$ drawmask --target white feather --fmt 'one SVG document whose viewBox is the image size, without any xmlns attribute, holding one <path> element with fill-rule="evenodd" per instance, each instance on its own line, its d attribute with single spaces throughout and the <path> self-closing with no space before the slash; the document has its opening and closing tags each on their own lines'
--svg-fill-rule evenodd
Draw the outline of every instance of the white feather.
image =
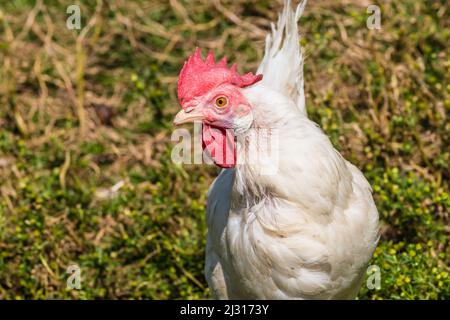
<svg viewBox="0 0 450 320">
<path fill-rule="evenodd" d="M 285 1 L 284 9 L 278 20 L 277 25 L 271 24 L 272 29 L 272 33 L 266 36 L 265 45 L 265 53 L 262 61 L 256 73 L 264 75 L 262 82 L 273 89 L 291 98 L 302 112 L 306 114 L 304 91 L 303 70 L 303 55 L 300 47 L 297 23 L 303 13 L 307 1 L 305 0 L 298 5 L 295 14 L 291 8 L 291 0 Z"/>
</svg>

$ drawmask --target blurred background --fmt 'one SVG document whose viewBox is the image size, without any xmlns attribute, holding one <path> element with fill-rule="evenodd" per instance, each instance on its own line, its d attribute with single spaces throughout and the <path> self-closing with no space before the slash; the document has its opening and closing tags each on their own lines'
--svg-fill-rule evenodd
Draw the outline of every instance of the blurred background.
<svg viewBox="0 0 450 320">
<path fill-rule="evenodd" d="M 128 0 L 106 1 L 56 1 L 12 0 L 0 2 L 0 299 L 106 298 L 113 299 L 204 299 L 210 297 L 203 274 L 205 239 L 205 205 L 207 188 L 219 170 L 211 166 L 178 166 L 171 161 L 173 118 L 179 107 L 176 98 L 177 75 L 186 57 L 199 45 L 205 55 L 208 49 L 237 63 L 240 71 L 255 71 L 263 55 L 264 38 L 282 5 L 282 1 L 146 1 Z M 317 0 L 308 2 L 300 27 L 305 53 L 305 81 L 308 114 L 321 126 L 344 156 L 362 170 L 372 185 L 382 221 L 381 239 L 372 261 L 381 271 L 381 288 L 370 290 L 363 285 L 358 299 L 450 299 L 449 262 L 449 238 L 450 72 L 450 5 L 448 1 L 387 0 L 376 3 L 381 9 L 381 29 L 368 30 L 367 25 L 369 0 Z M 79 5 L 82 28 L 71 30 L 66 25 L 68 5 Z M 68 265 L 79 265 L 81 284 L 80 290 L 67 288 Z"/>
</svg>

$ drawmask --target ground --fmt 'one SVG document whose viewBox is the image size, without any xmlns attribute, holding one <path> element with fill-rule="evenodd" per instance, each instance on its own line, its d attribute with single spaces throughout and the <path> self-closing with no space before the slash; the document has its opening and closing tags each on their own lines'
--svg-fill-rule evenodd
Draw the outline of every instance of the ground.
<svg viewBox="0 0 450 320">
<path fill-rule="evenodd" d="M 219 170 L 211 166 L 176 165 L 171 161 L 173 117 L 179 108 L 176 98 L 177 75 L 185 58 L 198 46 L 204 54 L 211 48 L 219 57 L 226 53 L 231 61 L 237 62 L 239 71 L 255 71 L 263 53 L 263 40 L 282 5 L 279 1 L 100 1 L 47 1 L 13 0 L 0 3 L 0 299 L 49 298 L 68 298 L 197 299 L 210 297 L 203 273 L 205 241 L 205 205 L 207 188 Z M 308 113 L 324 130 L 341 153 L 364 172 L 371 184 L 382 221 L 381 240 L 371 263 L 380 273 L 380 288 L 369 289 L 364 283 L 358 299 L 450 299 L 449 256 L 449 162 L 450 125 L 448 119 L 450 108 L 449 1 L 386 0 L 381 3 L 381 29 L 367 29 L 369 1 L 349 1 L 318 0 L 309 2 L 301 22 L 302 44 L 306 53 L 305 80 Z M 71 30 L 66 27 L 67 7 L 74 2 L 81 8 L 81 30 Z M 81 278 L 80 290 L 67 288 L 68 266 L 73 264 L 79 267 Z"/>
</svg>

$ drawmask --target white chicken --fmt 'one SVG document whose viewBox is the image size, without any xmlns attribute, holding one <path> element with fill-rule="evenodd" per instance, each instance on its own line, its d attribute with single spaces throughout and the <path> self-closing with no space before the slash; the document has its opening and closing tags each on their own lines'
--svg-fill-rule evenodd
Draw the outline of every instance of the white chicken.
<svg viewBox="0 0 450 320">
<path fill-rule="evenodd" d="M 361 172 L 341 156 L 318 126 L 307 117 L 303 84 L 303 60 L 300 48 L 297 22 L 303 11 L 306 1 L 299 4 L 295 13 L 291 8 L 290 1 L 286 1 L 285 6 L 276 26 L 272 25 L 272 33 L 266 37 L 265 56 L 256 74 L 239 75 L 234 65 L 229 70 L 225 59 L 216 64 L 211 52 L 203 62 L 197 49 L 182 68 L 178 85 L 178 95 L 182 109 L 173 122 L 179 124 L 192 121 L 203 121 L 203 146 L 215 163 L 223 169 L 208 191 L 207 216 L 208 229 L 205 272 L 212 294 L 218 299 L 354 299 L 364 278 L 366 268 L 378 241 L 378 213 L 371 194 L 371 188 Z M 278 139 L 274 150 L 269 150 L 260 143 L 268 132 Z M 269 163 L 275 167 L 275 171 L 266 175 L 261 169 Z M 268 151 L 277 153 L 276 162 Z M 213 146 L 216 141 L 222 141 L 218 148 Z"/>
</svg>

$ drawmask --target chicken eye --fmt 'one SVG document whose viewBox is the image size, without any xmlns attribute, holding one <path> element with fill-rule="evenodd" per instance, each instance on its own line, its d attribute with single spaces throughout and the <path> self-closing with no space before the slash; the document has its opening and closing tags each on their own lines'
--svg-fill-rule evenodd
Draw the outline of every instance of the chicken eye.
<svg viewBox="0 0 450 320">
<path fill-rule="evenodd" d="M 223 108 L 227 106 L 228 102 L 227 98 L 225 97 L 218 97 L 215 101 L 215 105 L 219 108 Z"/>
</svg>

